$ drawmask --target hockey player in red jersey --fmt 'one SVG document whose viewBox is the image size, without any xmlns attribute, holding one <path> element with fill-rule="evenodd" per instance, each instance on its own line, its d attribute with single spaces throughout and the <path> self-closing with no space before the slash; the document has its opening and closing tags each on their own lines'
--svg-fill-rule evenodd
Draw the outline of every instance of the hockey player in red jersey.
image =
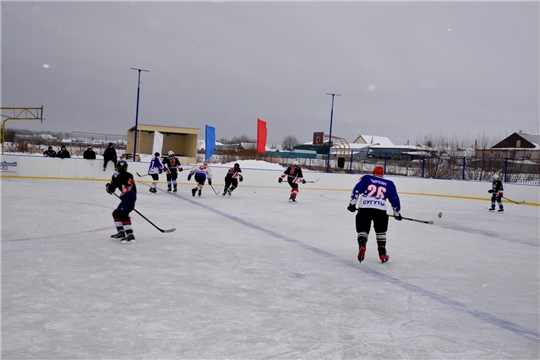
<svg viewBox="0 0 540 360">
<path fill-rule="evenodd" d="M 208 184 L 212 186 L 212 174 L 211 170 L 206 162 L 202 164 L 198 164 L 190 170 L 187 180 L 190 181 L 193 175 L 197 183 L 196 187 L 192 189 L 192 197 L 198 192 L 198 196 L 202 196 L 202 190 L 204 186 L 206 180 L 208 179 Z"/>
<path fill-rule="evenodd" d="M 498 175 L 493 175 L 492 180 L 492 189 L 488 190 L 488 192 L 492 194 L 490 211 L 494 211 L 495 209 L 495 204 L 497 201 L 499 208 L 498 212 L 503 212 L 504 208 L 502 203 L 503 191 L 503 185 L 501 181 L 500 180 Z"/>
<path fill-rule="evenodd" d="M 293 165 L 288 167 L 280 177 L 277 182 L 281 183 L 286 176 L 287 180 L 291 188 L 291 192 L 290 196 L 289 201 L 296 203 L 296 198 L 298 194 L 299 190 L 298 183 L 306 184 L 306 180 L 303 177 L 302 171 L 299 166 L 297 161 L 294 161 Z"/>
<path fill-rule="evenodd" d="M 395 220 L 401 221 L 402 217 L 400 213 L 400 200 L 394 183 L 390 180 L 383 178 L 385 169 L 381 166 L 374 166 L 373 175 L 363 175 L 352 191 L 351 197 L 347 209 L 352 212 L 357 212 L 355 223 L 356 227 L 359 250 L 357 258 L 360 263 L 364 260 L 368 238 L 372 221 L 376 235 L 379 257 L 382 263 L 388 261 L 389 257 L 386 251 L 386 234 L 388 227 L 388 220 L 389 216 L 386 212 L 386 200 L 388 199 L 393 207 Z"/>
<path fill-rule="evenodd" d="M 176 158 L 173 151 L 168 151 L 168 157 L 164 159 L 163 164 L 164 164 L 167 180 L 167 191 L 170 192 L 171 190 L 171 184 L 174 189 L 173 192 L 177 192 L 177 180 L 178 172 L 183 171 L 180 161 Z"/>
<path fill-rule="evenodd" d="M 109 194 L 113 194 L 116 189 L 119 189 L 121 193 L 120 197 L 121 201 L 117 208 L 112 213 L 115 225 L 118 233 L 110 237 L 114 239 L 121 239 L 121 243 L 136 243 L 129 214 L 135 207 L 137 189 L 135 183 L 132 173 L 127 172 L 128 165 L 126 161 L 122 160 L 117 163 L 117 169 L 118 171 L 113 174 L 111 182 L 106 184 L 106 190 Z"/>
<path fill-rule="evenodd" d="M 243 181 L 243 177 L 241 169 L 239 164 L 235 162 L 234 166 L 229 169 L 225 177 L 225 183 L 224 187 L 223 196 L 227 195 L 231 196 L 233 191 L 238 187 L 238 181 L 242 182 Z"/>
</svg>

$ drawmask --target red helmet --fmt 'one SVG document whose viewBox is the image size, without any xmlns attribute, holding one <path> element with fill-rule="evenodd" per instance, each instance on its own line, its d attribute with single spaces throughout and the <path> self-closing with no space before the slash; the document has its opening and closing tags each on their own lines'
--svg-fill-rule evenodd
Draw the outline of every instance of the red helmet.
<svg viewBox="0 0 540 360">
<path fill-rule="evenodd" d="M 384 170 L 383 166 L 377 165 L 379 166 L 375 166 L 373 170 L 373 175 L 382 177 L 384 174 Z"/>
</svg>

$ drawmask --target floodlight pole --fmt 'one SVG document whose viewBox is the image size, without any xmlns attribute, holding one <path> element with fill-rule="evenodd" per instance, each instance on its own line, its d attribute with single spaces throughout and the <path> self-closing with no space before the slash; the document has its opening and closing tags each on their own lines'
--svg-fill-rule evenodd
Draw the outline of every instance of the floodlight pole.
<svg viewBox="0 0 540 360">
<path fill-rule="evenodd" d="M 138 72 L 138 81 L 137 94 L 136 111 L 135 128 L 134 141 L 134 145 L 133 160 L 135 163 L 136 159 L 137 140 L 138 130 L 138 119 L 139 107 L 140 87 L 140 81 L 141 71 L 148 72 L 150 70 L 146 70 L 137 68 L 130 68 L 130 69 L 139 71 Z"/>
<path fill-rule="evenodd" d="M 341 96 L 341 94 L 330 93 L 326 93 L 327 95 L 331 95 L 332 97 L 331 113 L 330 120 L 330 127 L 328 145 L 328 154 L 326 172 L 329 173 L 330 171 L 330 158 L 331 154 L 332 134 L 332 127 L 333 117 L 334 97 L 337 96 Z"/>
</svg>

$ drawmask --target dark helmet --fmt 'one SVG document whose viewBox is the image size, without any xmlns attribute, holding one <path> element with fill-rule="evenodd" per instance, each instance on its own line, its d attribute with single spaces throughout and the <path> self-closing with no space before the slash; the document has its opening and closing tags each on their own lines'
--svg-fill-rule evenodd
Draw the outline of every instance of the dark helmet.
<svg viewBox="0 0 540 360">
<path fill-rule="evenodd" d="M 234 163 L 234 168 L 239 168 L 239 164 L 238 163 Z"/>
<path fill-rule="evenodd" d="M 155 152 L 154 155 L 155 157 L 159 157 L 160 155 L 160 153 L 159 152 Z"/>
<path fill-rule="evenodd" d="M 117 165 L 117 168 L 118 172 L 122 173 L 127 171 L 128 165 L 126 161 L 124 160 L 120 160 Z"/>
<path fill-rule="evenodd" d="M 113 146 L 113 143 L 111 142 L 107 145 L 109 146 Z"/>
</svg>

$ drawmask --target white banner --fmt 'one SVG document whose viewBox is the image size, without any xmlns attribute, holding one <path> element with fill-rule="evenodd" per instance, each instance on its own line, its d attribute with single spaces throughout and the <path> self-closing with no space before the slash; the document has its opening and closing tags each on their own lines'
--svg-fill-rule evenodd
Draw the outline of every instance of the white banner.
<svg viewBox="0 0 540 360">
<path fill-rule="evenodd" d="M 160 134 L 162 133 L 156 131 L 154 134 L 154 138 L 153 145 L 152 155 L 158 152 L 162 155 L 163 155 L 162 151 L 163 145 L 163 134 Z"/>
</svg>

